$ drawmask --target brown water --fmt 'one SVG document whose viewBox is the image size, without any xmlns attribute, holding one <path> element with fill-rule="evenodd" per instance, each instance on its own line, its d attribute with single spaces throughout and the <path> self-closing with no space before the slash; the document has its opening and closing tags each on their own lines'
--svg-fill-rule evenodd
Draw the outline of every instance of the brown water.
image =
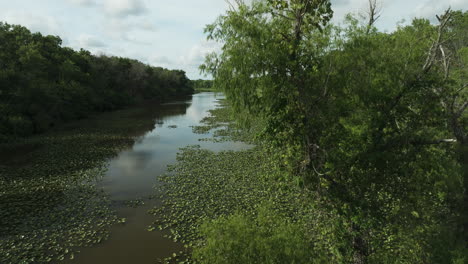
<svg viewBox="0 0 468 264">
<path fill-rule="evenodd" d="M 191 100 L 168 103 L 161 106 L 151 115 L 143 118 L 154 118 L 158 121 L 155 128 L 145 133 L 131 148 L 121 152 L 118 156 L 110 161 L 107 174 L 99 185 L 111 198 L 119 216 L 126 218 L 126 224 L 112 227 L 110 238 L 98 245 L 91 248 L 81 248 L 79 253 L 71 263 L 95 264 L 112 263 L 157 263 L 157 259 L 162 259 L 182 250 L 183 246 L 164 237 L 165 231 L 147 231 L 147 227 L 156 219 L 146 212 L 156 205 L 158 200 L 148 198 L 155 193 L 154 186 L 157 182 L 157 176 L 166 173 L 167 165 L 172 164 L 176 161 L 176 155 L 181 147 L 198 144 L 203 148 L 215 151 L 244 149 L 246 145 L 242 143 L 228 142 L 218 143 L 199 141 L 200 138 L 211 137 L 211 134 L 193 134 L 191 126 L 198 125 L 200 120 L 207 115 L 207 111 L 216 107 L 218 99 L 223 98 L 221 94 L 209 93 L 194 94 Z M 134 208 L 127 206 L 124 201 L 142 199 L 146 205 Z"/>
</svg>

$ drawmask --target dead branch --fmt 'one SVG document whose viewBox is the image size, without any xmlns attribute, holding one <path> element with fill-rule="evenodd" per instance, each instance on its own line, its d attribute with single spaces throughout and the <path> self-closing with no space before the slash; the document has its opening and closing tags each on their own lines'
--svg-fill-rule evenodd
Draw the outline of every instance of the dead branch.
<svg viewBox="0 0 468 264">
<path fill-rule="evenodd" d="M 450 60 L 450 56 L 447 56 L 445 51 L 442 45 L 439 46 L 441 52 L 443 65 L 444 67 L 444 76 L 445 80 L 447 80 L 449 76 Z"/>
<path fill-rule="evenodd" d="M 445 28 L 450 20 L 452 15 L 451 9 L 450 8 L 445 11 L 444 15 L 440 16 L 436 16 L 439 21 L 439 23 L 437 35 L 436 39 L 433 43 L 428 53 L 425 64 L 423 66 L 423 73 L 427 73 L 432 67 L 436 59 L 439 50 L 442 44 L 442 39 L 445 29 Z"/>
<path fill-rule="evenodd" d="M 445 143 L 455 143 L 458 141 L 455 139 L 438 139 L 440 140 L 424 141 L 414 141 L 410 142 L 411 144 L 416 145 L 433 145 Z"/>
<path fill-rule="evenodd" d="M 367 12 L 368 18 L 368 22 L 367 27 L 366 34 L 369 34 L 370 30 L 375 23 L 380 17 L 381 16 L 382 8 L 377 1 L 378 0 L 368 0 L 369 4 L 369 8 Z"/>
</svg>

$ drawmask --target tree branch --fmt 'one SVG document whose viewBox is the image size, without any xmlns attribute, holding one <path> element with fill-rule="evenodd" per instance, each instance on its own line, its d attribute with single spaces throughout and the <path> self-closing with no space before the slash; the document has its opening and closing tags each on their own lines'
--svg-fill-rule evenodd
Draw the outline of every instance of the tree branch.
<svg viewBox="0 0 468 264">
<path fill-rule="evenodd" d="M 366 35 L 370 33 L 370 30 L 375 23 L 380 17 L 382 8 L 380 7 L 377 1 L 378 0 L 368 0 L 369 4 L 369 9 L 367 12 L 368 16 L 368 23 L 366 31 Z"/>
<path fill-rule="evenodd" d="M 458 141 L 455 139 L 438 139 L 440 140 L 426 141 L 421 141 L 415 140 L 417 141 L 411 141 L 410 143 L 414 145 L 434 145 L 444 143 L 455 143 Z"/>
<path fill-rule="evenodd" d="M 441 17 L 437 16 L 436 16 L 440 23 L 438 27 L 437 37 L 430 49 L 424 65 L 423 66 L 423 73 L 427 73 L 432 67 L 437 55 L 437 51 L 438 51 L 442 43 L 443 42 L 441 42 L 445 27 L 446 27 L 452 15 L 451 9 L 449 7 Z"/>
<path fill-rule="evenodd" d="M 450 57 L 446 56 L 446 54 L 444 49 L 442 45 L 439 46 L 442 55 L 442 59 L 444 68 L 445 76 L 444 74 L 444 79 L 447 80 L 449 76 L 450 61 Z"/>
<path fill-rule="evenodd" d="M 294 19 L 283 14 L 276 12 L 272 11 L 271 13 L 272 15 L 276 15 L 284 18 L 290 20 L 294 20 Z"/>
<path fill-rule="evenodd" d="M 457 112 L 456 114 L 455 112 L 455 117 L 457 118 L 461 117 L 461 116 L 465 110 L 466 110 L 468 106 L 468 102 L 464 102 L 464 103 Z"/>
</svg>

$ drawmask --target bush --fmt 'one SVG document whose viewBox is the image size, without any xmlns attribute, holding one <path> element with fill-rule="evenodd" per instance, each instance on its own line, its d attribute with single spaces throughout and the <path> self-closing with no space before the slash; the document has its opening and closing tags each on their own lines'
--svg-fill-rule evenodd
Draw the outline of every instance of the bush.
<svg viewBox="0 0 468 264">
<path fill-rule="evenodd" d="M 204 245 L 194 248 L 193 257 L 197 262 L 214 264 L 221 263 L 226 264 L 233 263 L 260 263 L 265 264 L 282 263 L 314 263 L 312 254 L 313 252 L 310 241 L 308 241 L 304 227 L 301 223 L 291 221 L 288 217 L 282 216 L 267 206 L 260 206 L 257 216 L 251 216 L 239 213 L 212 221 L 204 223 L 200 229 L 202 234 L 206 239 Z"/>
</svg>

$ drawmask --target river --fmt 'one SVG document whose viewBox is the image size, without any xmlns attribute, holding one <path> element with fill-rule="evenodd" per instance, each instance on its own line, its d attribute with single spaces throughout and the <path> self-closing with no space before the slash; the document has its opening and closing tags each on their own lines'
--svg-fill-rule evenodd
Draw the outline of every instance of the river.
<svg viewBox="0 0 468 264">
<path fill-rule="evenodd" d="M 157 176 L 167 172 L 167 165 L 176 163 L 176 155 L 180 148 L 190 145 L 199 145 L 203 148 L 215 151 L 228 150 L 238 150 L 246 147 L 244 143 L 228 142 L 215 143 L 208 141 L 198 141 L 202 138 L 211 137 L 211 134 L 196 134 L 192 132 L 192 126 L 199 125 L 202 118 L 208 115 L 208 110 L 216 108 L 218 99 L 225 98 L 220 94 L 206 92 L 193 95 L 191 99 L 163 104 L 152 110 L 152 114 L 144 118 L 156 118 L 156 126 L 140 137 L 132 147 L 123 151 L 116 157 L 109 161 L 107 172 L 103 180 L 97 183 L 110 197 L 119 217 L 123 217 L 127 222 L 123 225 L 115 225 L 111 230 L 110 238 L 91 248 L 81 248 L 79 253 L 71 263 L 101 264 L 108 263 L 156 263 L 157 259 L 167 257 L 183 248 L 181 244 L 173 242 L 164 236 L 166 232 L 156 231 L 148 232 L 147 227 L 156 219 L 146 212 L 158 204 L 158 199 L 150 199 L 155 193 L 154 187 L 157 182 Z M 133 208 L 124 202 L 136 199 L 145 203 L 144 205 Z"/>
</svg>

